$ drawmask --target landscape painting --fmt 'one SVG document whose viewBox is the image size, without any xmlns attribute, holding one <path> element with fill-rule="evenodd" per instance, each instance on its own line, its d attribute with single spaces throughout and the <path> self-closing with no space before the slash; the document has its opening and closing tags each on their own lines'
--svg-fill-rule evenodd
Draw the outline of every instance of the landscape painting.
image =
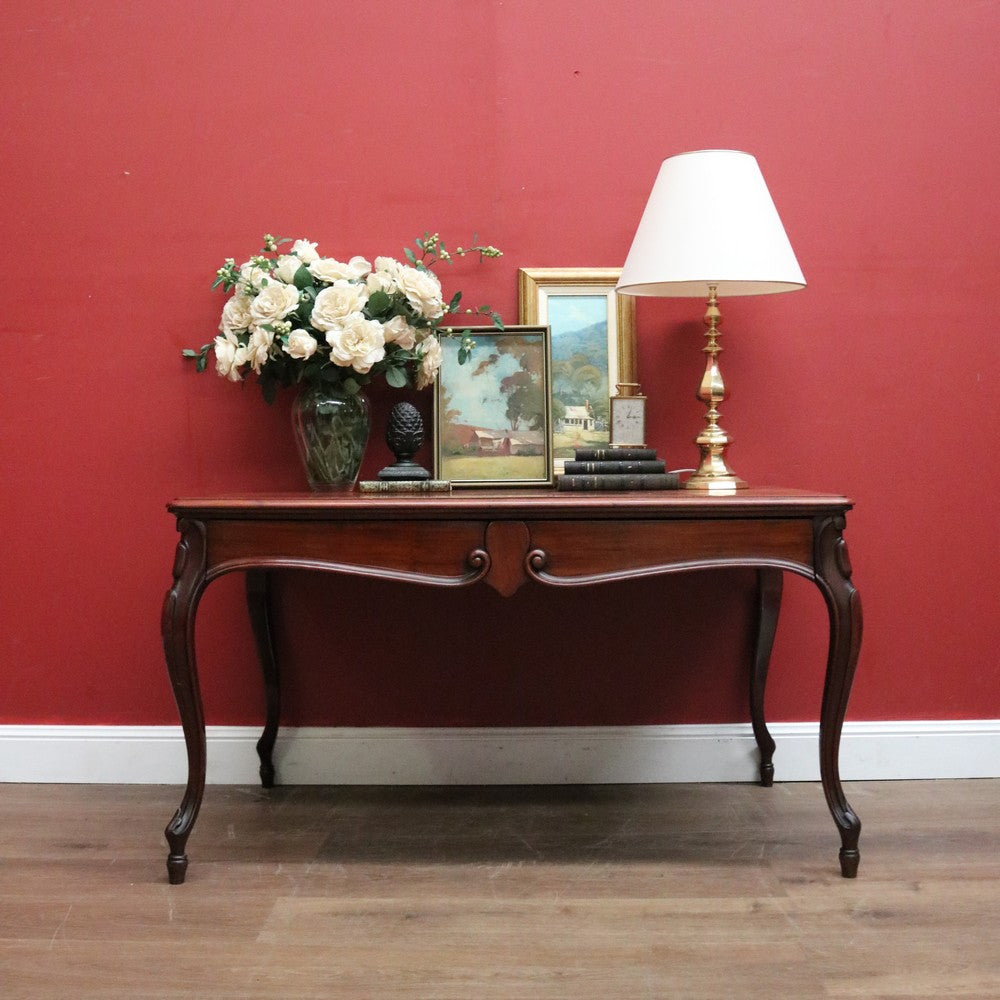
<svg viewBox="0 0 1000 1000">
<path fill-rule="evenodd" d="M 494 328 L 472 329 L 474 346 L 464 364 L 459 364 L 460 337 L 443 337 L 441 341 L 443 358 L 435 390 L 435 436 L 436 478 L 450 480 L 454 486 L 543 485 L 552 484 L 550 340 L 548 326 L 514 326 L 501 331 Z"/>
<path fill-rule="evenodd" d="M 550 297 L 548 303 L 548 321 L 552 331 L 552 367 L 553 447 L 555 460 L 573 459 L 575 448 L 607 446 L 609 439 L 609 400 L 611 389 L 609 382 L 608 321 L 607 298 L 602 295 L 573 294 Z"/>
<path fill-rule="evenodd" d="M 521 322 L 545 323 L 551 328 L 553 461 L 555 474 L 561 473 L 565 460 L 574 458 L 576 449 L 606 446 L 610 439 L 610 398 L 622 383 L 637 389 L 634 299 L 615 293 L 620 268 L 523 268 L 519 270 L 519 301 Z"/>
</svg>

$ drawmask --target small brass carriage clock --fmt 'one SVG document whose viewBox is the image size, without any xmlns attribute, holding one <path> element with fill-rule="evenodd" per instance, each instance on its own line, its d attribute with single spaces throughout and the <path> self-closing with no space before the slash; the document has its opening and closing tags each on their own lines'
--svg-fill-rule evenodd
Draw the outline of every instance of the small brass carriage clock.
<svg viewBox="0 0 1000 1000">
<path fill-rule="evenodd" d="M 639 383 L 617 383 L 618 394 L 610 398 L 610 443 L 614 446 L 645 446 L 646 424 L 646 396 L 639 393 Z"/>
</svg>

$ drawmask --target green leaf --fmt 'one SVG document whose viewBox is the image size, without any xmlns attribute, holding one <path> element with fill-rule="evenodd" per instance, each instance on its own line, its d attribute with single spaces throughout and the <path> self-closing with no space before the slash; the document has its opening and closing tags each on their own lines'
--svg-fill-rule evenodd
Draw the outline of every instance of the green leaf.
<svg viewBox="0 0 1000 1000">
<path fill-rule="evenodd" d="M 459 365 L 464 365 L 468 360 L 470 356 L 471 351 L 463 347 L 459 349 L 458 354 L 458 361 Z"/>
<path fill-rule="evenodd" d="M 352 377 L 346 377 L 343 381 L 343 387 L 348 394 L 353 395 L 357 394 L 360 390 L 360 384 Z"/>
<path fill-rule="evenodd" d="M 301 264 L 293 276 L 293 283 L 295 287 L 301 290 L 308 288 L 313 282 L 313 277 L 305 264 Z"/>
<path fill-rule="evenodd" d="M 199 353 L 191 349 L 183 349 L 182 352 L 182 356 L 186 358 L 197 358 L 199 355 Z"/>
<path fill-rule="evenodd" d="M 497 312 L 491 312 L 491 317 L 494 325 L 497 329 L 501 330 L 505 329 L 502 319 Z"/>
<path fill-rule="evenodd" d="M 198 356 L 196 363 L 196 372 L 202 372 L 206 370 L 207 364 L 207 355 L 202 355 Z"/>
<path fill-rule="evenodd" d="M 373 317 L 382 315 L 390 309 L 392 305 L 390 297 L 383 290 L 377 290 L 368 298 L 368 308 Z"/>
<path fill-rule="evenodd" d="M 446 312 L 451 313 L 455 312 L 461 300 L 462 295 L 461 291 L 456 291 L 447 308 Z"/>
<path fill-rule="evenodd" d="M 394 388 L 403 388 L 407 386 L 409 381 L 405 368 L 399 367 L 392 367 L 386 370 L 385 375 L 386 381 L 388 385 Z"/>
<path fill-rule="evenodd" d="M 404 249 L 404 253 L 411 264 L 416 265 L 416 258 L 412 250 L 408 247 Z"/>
</svg>

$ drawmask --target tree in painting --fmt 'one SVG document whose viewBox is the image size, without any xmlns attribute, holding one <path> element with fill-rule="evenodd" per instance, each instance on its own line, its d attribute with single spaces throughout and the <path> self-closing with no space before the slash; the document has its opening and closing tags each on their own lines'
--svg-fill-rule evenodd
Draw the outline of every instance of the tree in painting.
<svg viewBox="0 0 1000 1000">
<path fill-rule="evenodd" d="M 503 356 L 512 357 L 517 363 L 518 369 L 501 377 L 498 384 L 499 392 L 506 402 L 505 413 L 511 430 L 528 429 L 537 431 L 545 428 L 545 389 L 541 382 L 544 370 L 542 345 L 538 340 L 518 337 L 496 337 L 493 350 L 480 362 L 472 373 L 473 379 L 488 374 L 499 365 Z"/>
</svg>

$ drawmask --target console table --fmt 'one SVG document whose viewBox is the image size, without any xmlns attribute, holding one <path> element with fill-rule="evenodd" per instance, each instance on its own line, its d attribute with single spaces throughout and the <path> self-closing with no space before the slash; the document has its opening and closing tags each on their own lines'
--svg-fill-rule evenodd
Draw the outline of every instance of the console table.
<svg viewBox="0 0 1000 1000">
<path fill-rule="evenodd" d="M 248 603 L 266 690 L 266 722 L 258 746 L 262 784 L 274 784 L 272 753 L 279 720 L 279 674 L 268 618 L 268 570 L 309 569 L 447 588 L 485 584 L 508 597 L 526 583 L 570 587 L 720 567 L 755 568 L 758 588 L 758 628 L 750 682 L 750 715 L 760 754 L 760 783 L 772 784 L 774 746 L 763 717 L 764 688 L 780 605 L 783 570 L 815 582 L 829 610 L 830 637 L 819 729 L 821 785 L 841 839 L 839 858 L 843 877 L 854 877 L 858 869 L 860 821 L 845 799 L 839 775 L 839 741 L 862 635 L 861 608 L 843 536 L 850 499 L 800 491 L 754 488 L 719 497 L 686 491 L 570 494 L 552 491 L 467 491 L 422 495 L 299 494 L 235 495 L 176 500 L 168 505 L 180 531 L 171 585 L 163 604 L 162 631 L 167 666 L 185 735 L 189 776 L 181 804 L 167 826 L 169 882 L 183 883 L 188 865 L 185 849 L 203 798 L 206 769 L 205 721 L 194 652 L 195 619 L 200 597 L 210 581 L 233 570 L 246 572 Z"/>
</svg>

